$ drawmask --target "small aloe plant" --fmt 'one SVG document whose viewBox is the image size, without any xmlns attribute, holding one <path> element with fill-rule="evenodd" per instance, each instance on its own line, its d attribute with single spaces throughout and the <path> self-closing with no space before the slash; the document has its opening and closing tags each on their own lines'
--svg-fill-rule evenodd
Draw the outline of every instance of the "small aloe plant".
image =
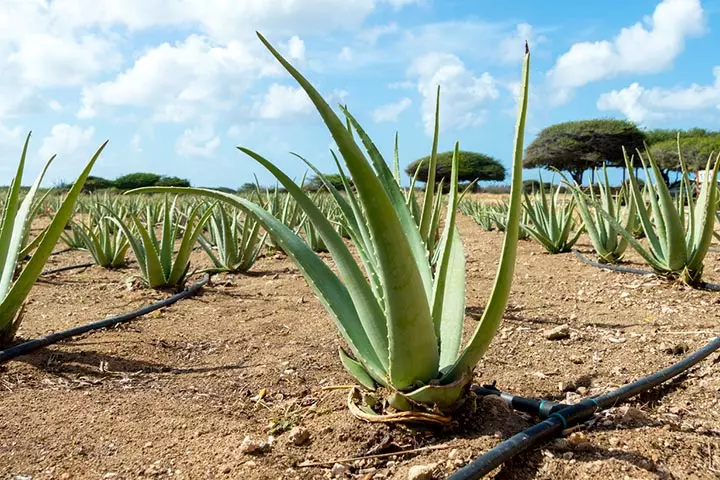
<svg viewBox="0 0 720 480">
<path fill-rule="evenodd" d="M 120 268 L 126 264 L 125 255 L 131 245 L 122 230 L 114 223 L 112 219 L 105 216 L 98 218 L 90 216 L 87 222 L 77 222 L 73 223 L 72 228 L 74 235 L 80 239 L 83 247 L 91 254 L 96 264 L 103 268 L 112 269 Z"/>
<path fill-rule="evenodd" d="M 624 187 L 613 197 L 606 166 L 603 166 L 602 179 L 596 172 L 596 176 L 599 180 L 597 186 L 598 194 L 595 193 L 595 186 L 591 184 L 589 188 L 589 193 L 585 193 L 577 183 L 564 176 L 564 181 L 570 188 L 586 230 L 601 263 L 613 264 L 621 261 L 628 245 L 627 241 L 614 226 L 614 222 L 621 224 L 625 230 L 632 233 L 637 223 L 637 215 L 634 203 L 634 197 L 627 192 Z M 615 221 L 611 223 L 606 217 L 613 217 Z M 623 202 L 627 202 L 627 207 L 623 209 Z"/>
<path fill-rule="evenodd" d="M 30 137 L 30 133 L 26 139 L 16 173 L 10 185 L 0 218 L 0 347 L 10 344 L 13 340 L 22 320 L 24 303 L 32 287 L 41 273 L 48 258 L 52 252 L 66 225 L 74 213 L 75 203 L 92 168 L 107 143 L 103 143 L 93 156 L 59 205 L 50 224 L 37 239 L 29 244 L 33 248 L 32 257 L 24 266 L 20 263 L 30 249 L 22 247 L 27 239 L 31 222 L 34 202 L 44 176 L 55 157 L 50 158 L 22 201 L 20 199 L 20 190 Z"/>
<path fill-rule="evenodd" d="M 565 202 L 560 199 L 561 187 L 559 183 L 550 195 L 546 194 L 545 188 L 541 178 L 539 190 L 532 195 L 525 193 L 525 200 L 524 207 L 529 220 L 525 227 L 531 237 L 543 246 L 548 253 L 555 254 L 567 252 L 571 250 L 582 232 L 582 226 L 578 226 L 574 217 L 575 199 Z"/>
<path fill-rule="evenodd" d="M 198 235 L 198 241 L 214 265 L 210 272 L 245 273 L 255 264 L 264 244 L 267 234 L 261 231 L 260 223 L 251 216 L 246 216 L 241 220 L 239 210 L 225 207 L 218 203 L 208 221 L 209 239 L 202 234 Z"/>
<path fill-rule="evenodd" d="M 138 190 L 148 192 L 174 192 L 199 195 L 223 201 L 242 209 L 258 219 L 298 267 L 334 320 L 349 349 L 340 349 L 340 358 L 347 371 L 366 389 L 381 387 L 389 389 L 388 402 L 397 409 L 411 411 L 396 414 L 405 419 L 442 421 L 426 409 L 450 410 L 460 402 L 470 384 L 472 371 L 487 349 L 501 320 L 509 295 L 515 264 L 521 207 L 523 139 L 528 98 L 529 52 L 525 55 L 513 154 L 512 185 L 508 219 L 497 276 L 482 318 L 463 346 L 462 341 L 465 310 L 465 255 L 456 222 L 458 200 L 458 150 L 456 146 L 444 225 L 436 249 L 437 262 L 433 265 L 427 249 L 427 234 L 432 228 L 429 216 L 418 226 L 406 197 L 380 152 L 347 109 L 342 109 L 346 119 L 358 135 L 365 154 L 343 122 L 308 81 L 259 34 L 263 43 L 306 92 L 332 135 L 357 190 L 342 197 L 327 180 L 326 184 L 342 210 L 346 226 L 359 257 L 358 262 L 332 224 L 302 189 L 270 161 L 248 149 L 238 148 L 270 171 L 286 189 L 316 228 L 333 258 L 338 275 L 291 229 L 258 205 L 240 196 L 204 189 L 151 187 Z M 435 197 L 427 199 L 423 210 L 431 213 L 435 204 Z M 366 406 L 361 415 L 366 419 L 378 415 Z M 347 179 L 341 167 L 340 174 Z"/>
<path fill-rule="evenodd" d="M 161 218 L 162 232 L 160 239 L 155 230 L 154 215 L 148 215 L 144 225 L 140 218 L 134 213 L 129 214 L 131 225 L 121 218 L 111 209 L 107 209 L 108 215 L 122 231 L 127 239 L 139 264 L 143 279 L 150 288 L 180 288 L 184 285 L 190 266 L 190 256 L 198 237 L 201 233 L 209 216 L 213 213 L 211 208 L 206 209 L 205 213 L 200 216 L 199 211 L 202 204 L 198 203 L 190 212 L 183 226 L 177 221 L 175 201 L 171 205 L 166 197 L 164 201 Z M 181 245 L 176 255 L 174 252 L 174 244 L 180 235 Z"/>
</svg>

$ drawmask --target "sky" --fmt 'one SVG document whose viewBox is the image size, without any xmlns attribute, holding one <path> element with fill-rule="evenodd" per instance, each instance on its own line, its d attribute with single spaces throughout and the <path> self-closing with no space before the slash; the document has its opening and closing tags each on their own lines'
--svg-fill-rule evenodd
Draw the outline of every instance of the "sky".
<svg viewBox="0 0 720 480">
<path fill-rule="evenodd" d="M 399 132 L 401 166 L 430 153 L 436 86 L 441 86 L 440 150 L 451 150 L 457 140 L 462 149 L 487 153 L 510 165 L 524 40 L 528 40 L 532 54 L 530 96 L 526 146 L 541 129 L 557 122 L 593 118 L 627 118 L 646 128 L 720 128 L 720 0 L 608 0 L 601 2 L 515 0 L 511 2 L 471 0 L 0 0 L 0 184 L 10 183 L 26 135 L 32 131 L 24 184 L 30 183 L 50 155 L 57 154 L 44 184 L 72 181 L 102 142 L 110 139 L 92 174 L 109 178 L 140 170 L 189 178 L 194 186 L 237 187 L 257 177 L 262 185 L 274 184 L 272 175 L 234 147 L 245 146 L 264 156 L 298 180 L 307 168 L 289 152 L 300 154 L 328 173 L 336 171 L 330 154 L 331 138 L 303 92 L 256 38 L 258 30 L 315 85 L 332 105 L 346 104 L 390 161 L 395 132 Z M 526 178 L 536 178 L 537 171 L 526 171 Z"/>
</svg>

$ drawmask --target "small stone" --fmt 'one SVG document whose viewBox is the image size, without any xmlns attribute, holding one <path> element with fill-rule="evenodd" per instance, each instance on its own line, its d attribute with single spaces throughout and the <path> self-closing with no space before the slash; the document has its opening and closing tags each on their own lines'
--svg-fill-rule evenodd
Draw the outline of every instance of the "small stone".
<svg viewBox="0 0 720 480">
<path fill-rule="evenodd" d="M 336 463 L 332 466 L 331 471 L 331 477 L 334 478 L 343 478 L 348 470 L 347 466 L 344 465 L 340 463 Z"/>
<path fill-rule="evenodd" d="M 590 442 L 586 434 L 582 432 L 574 432 L 567 438 L 569 446 L 575 449 L 581 449 L 590 445 Z"/>
<path fill-rule="evenodd" d="M 645 425 L 651 423 L 651 419 L 642 411 L 634 407 L 626 406 L 619 409 L 620 416 L 620 423 L 624 425 Z"/>
<path fill-rule="evenodd" d="M 246 436 L 240 446 L 241 453 L 248 454 L 259 454 L 266 453 L 270 448 L 272 441 L 272 437 L 269 438 L 268 441 L 263 441 L 253 440 L 250 436 Z"/>
<path fill-rule="evenodd" d="M 288 437 L 289 441 L 295 445 L 300 446 L 308 442 L 310 438 L 310 434 L 308 430 L 301 426 L 296 426 L 289 431 Z"/>
<path fill-rule="evenodd" d="M 570 391 L 575 391 L 575 386 L 574 382 L 570 381 L 562 381 L 558 383 L 558 388 L 561 393 L 572 392 Z"/>
<path fill-rule="evenodd" d="M 620 445 L 621 442 L 619 438 L 617 437 L 612 437 L 609 439 L 609 443 L 611 447 L 616 448 Z"/>
<path fill-rule="evenodd" d="M 580 356 L 574 355 L 570 357 L 570 361 L 575 364 L 582 364 L 584 363 L 584 359 Z"/>
<path fill-rule="evenodd" d="M 569 452 L 565 452 L 562 454 L 562 458 L 565 460 L 571 460 L 573 457 L 574 456 L 573 452 L 571 452 L 567 451 Z"/>
<path fill-rule="evenodd" d="M 544 337 L 549 340 L 559 340 L 566 339 L 570 337 L 570 328 L 568 324 L 564 324 L 559 326 L 545 331 L 544 333 Z"/>
<path fill-rule="evenodd" d="M 117 477 L 118 474 L 114 472 L 106 472 L 102 477 L 102 479 L 111 479 Z M 70 478 L 69 476 L 66 478 Z"/>
<path fill-rule="evenodd" d="M 450 459 L 457 457 L 459 452 L 458 449 L 451 449 L 449 453 L 448 454 L 448 458 L 452 458 Z"/>
<path fill-rule="evenodd" d="M 221 466 L 220 470 L 222 474 L 228 474 L 232 471 L 232 467 L 230 464 L 226 464 L 222 466 Z"/>
<path fill-rule="evenodd" d="M 415 465 L 410 468 L 408 472 L 407 479 L 410 480 L 431 480 L 434 478 L 433 471 L 436 465 Z"/>
<path fill-rule="evenodd" d="M 506 416 L 511 413 L 511 409 L 507 404 L 500 396 L 494 395 L 485 395 L 482 399 L 481 404 L 481 408 L 488 413 L 491 417 Z"/>
<path fill-rule="evenodd" d="M 574 392 L 568 392 L 566 393 L 565 402 L 567 404 L 572 405 L 576 404 L 580 402 L 582 398 L 578 393 Z"/>
</svg>

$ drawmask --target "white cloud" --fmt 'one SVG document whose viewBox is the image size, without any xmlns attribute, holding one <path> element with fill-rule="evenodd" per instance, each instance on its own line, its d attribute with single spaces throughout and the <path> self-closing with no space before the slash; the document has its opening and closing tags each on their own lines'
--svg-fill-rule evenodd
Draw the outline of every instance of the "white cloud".
<svg viewBox="0 0 720 480">
<path fill-rule="evenodd" d="M 440 85 L 440 130 L 461 129 L 481 123 L 484 119 L 483 105 L 489 101 L 498 98 L 499 94 L 496 81 L 487 71 L 476 77 L 471 71 L 467 70 L 463 62 L 454 55 L 442 53 L 430 53 L 415 60 L 409 71 L 411 75 L 417 76 L 417 88 L 422 97 L 422 118 L 425 130 L 428 135 L 432 135 L 434 124 L 436 93 L 437 86 Z"/>
<path fill-rule="evenodd" d="M 285 117 L 301 115 L 306 114 L 312 111 L 312 105 L 305 92 L 299 87 L 294 87 L 278 84 L 272 84 L 260 100 L 255 104 L 254 109 L 255 113 L 261 118 L 266 119 L 279 119 Z"/>
<path fill-rule="evenodd" d="M 405 97 L 395 102 L 383 105 L 374 110 L 372 114 L 373 121 L 377 123 L 386 122 L 394 122 L 398 120 L 399 115 L 411 106 L 412 102 L 410 98 Z"/>
<path fill-rule="evenodd" d="M 94 127 L 90 126 L 86 128 L 76 125 L 72 125 L 65 123 L 55 124 L 51 129 L 50 134 L 43 139 L 39 152 L 40 155 L 44 160 L 56 154 L 60 157 L 74 154 L 89 144 L 94 134 Z"/>
<path fill-rule="evenodd" d="M 388 3 L 395 9 L 398 10 L 410 5 L 418 5 L 424 2 L 426 0 L 384 0 Z"/>
<path fill-rule="evenodd" d="M 346 46 L 341 49 L 341 50 L 338 56 L 339 59 L 344 62 L 351 62 L 353 58 L 353 53 L 351 48 L 347 46 Z"/>
<path fill-rule="evenodd" d="M 659 72 L 671 67 L 674 61 L 683 50 L 687 37 L 699 35 L 704 32 L 705 16 L 699 0 L 663 0 L 656 7 L 651 17 L 621 30 L 619 34 L 611 41 L 584 42 L 573 44 L 569 50 L 558 58 L 554 67 L 548 73 L 550 83 L 556 90 L 556 101 L 560 103 L 567 100 L 571 95 L 573 89 L 596 81 L 614 77 L 621 74 L 650 74 Z"/>
<path fill-rule="evenodd" d="M 296 60 L 301 61 L 305 61 L 305 45 L 302 39 L 297 36 L 292 36 L 288 43 L 289 57 Z"/>
<path fill-rule="evenodd" d="M 204 123 L 196 127 L 186 129 L 178 139 L 175 146 L 175 150 L 178 155 L 185 157 L 203 157 L 207 158 L 211 157 L 220 145 L 220 140 L 219 136 L 215 134 L 213 126 L 209 123 Z"/>
<path fill-rule="evenodd" d="M 602 94 L 597 101 L 597 108 L 601 110 L 616 110 L 624 114 L 628 119 L 640 123 L 707 109 L 720 109 L 720 65 L 713 68 L 714 84 L 704 85 L 693 84 L 686 88 L 665 89 L 661 88 L 645 88 L 636 82 L 625 88 Z"/>
<path fill-rule="evenodd" d="M 174 45 L 164 43 L 150 50 L 135 61 L 134 65 L 112 80 L 84 88 L 82 94 L 82 106 L 77 115 L 81 118 L 91 118 L 114 107 L 127 106 L 152 108 L 155 121 L 170 122 L 183 122 L 203 112 L 229 109 L 234 103 L 234 99 L 250 85 L 255 77 L 264 75 L 272 70 L 267 59 L 258 59 L 243 43 L 235 42 L 219 47 L 203 36 L 191 35 L 184 41 Z"/>
<path fill-rule="evenodd" d="M 38 87 L 71 86 L 81 85 L 88 80 L 109 69 L 117 68 L 120 64 L 122 57 L 111 42 L 93 35 L 86 35 L 77 40 L 43 33 L 24 36 L 16 51 L 7 57 L 8 65 L 17 67 L 22 81 Z"/>
<path fill-rule="evenodd" d="M 143 151 L 142 144 L 142 138 L 140 134 L 136 133 L 132 136 L 131 141 L 131 148 L 136 152 L 141 152 Z"/>
</svg>

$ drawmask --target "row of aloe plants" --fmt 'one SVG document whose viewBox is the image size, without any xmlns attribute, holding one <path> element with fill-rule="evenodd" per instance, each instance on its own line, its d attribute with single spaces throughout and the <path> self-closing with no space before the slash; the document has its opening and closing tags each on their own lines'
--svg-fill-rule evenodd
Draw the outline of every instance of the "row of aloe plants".
<svg viewBox="0 0 720 480">
<path fill-rule="evenodd" d="M 719 203 L 718 184 L 718 170 L 720 166 L 720 153 L 709 156 L 705 170 L 707 173 L 695 197 L 696 192 L 680 148 L 680 138 L 678 138 L 678 152 L 681 168 L 680 189 L 673 197 L 648 149 L 630 155 L 624 150 L 625 165 L 629 173 L 629 181 L 613 194 L 606 167 L 596 173 L 597 183 L 582 187 L 563 175 L 562 181 L 548 192 L 541 180 L 538 191 L 525 194 L 524 211 L 526 216 L 521 227 L 551 254 L 569 252 L 583 232 L 587 233 L 600 262 L 610 264 L 621 262 L 629 246 L 637 252 L 657 274 L 694 286 L 702 284 L 703 264 L 713 238 Z M 488 205 L 476 200 L 466 200 L 460 211 L 470 216 L 484 229 L 500 228 L 505 214 L 500 205 Z M 638 160 L 646 180 L 642 187 L 635 173 Z"/>
</svg>

